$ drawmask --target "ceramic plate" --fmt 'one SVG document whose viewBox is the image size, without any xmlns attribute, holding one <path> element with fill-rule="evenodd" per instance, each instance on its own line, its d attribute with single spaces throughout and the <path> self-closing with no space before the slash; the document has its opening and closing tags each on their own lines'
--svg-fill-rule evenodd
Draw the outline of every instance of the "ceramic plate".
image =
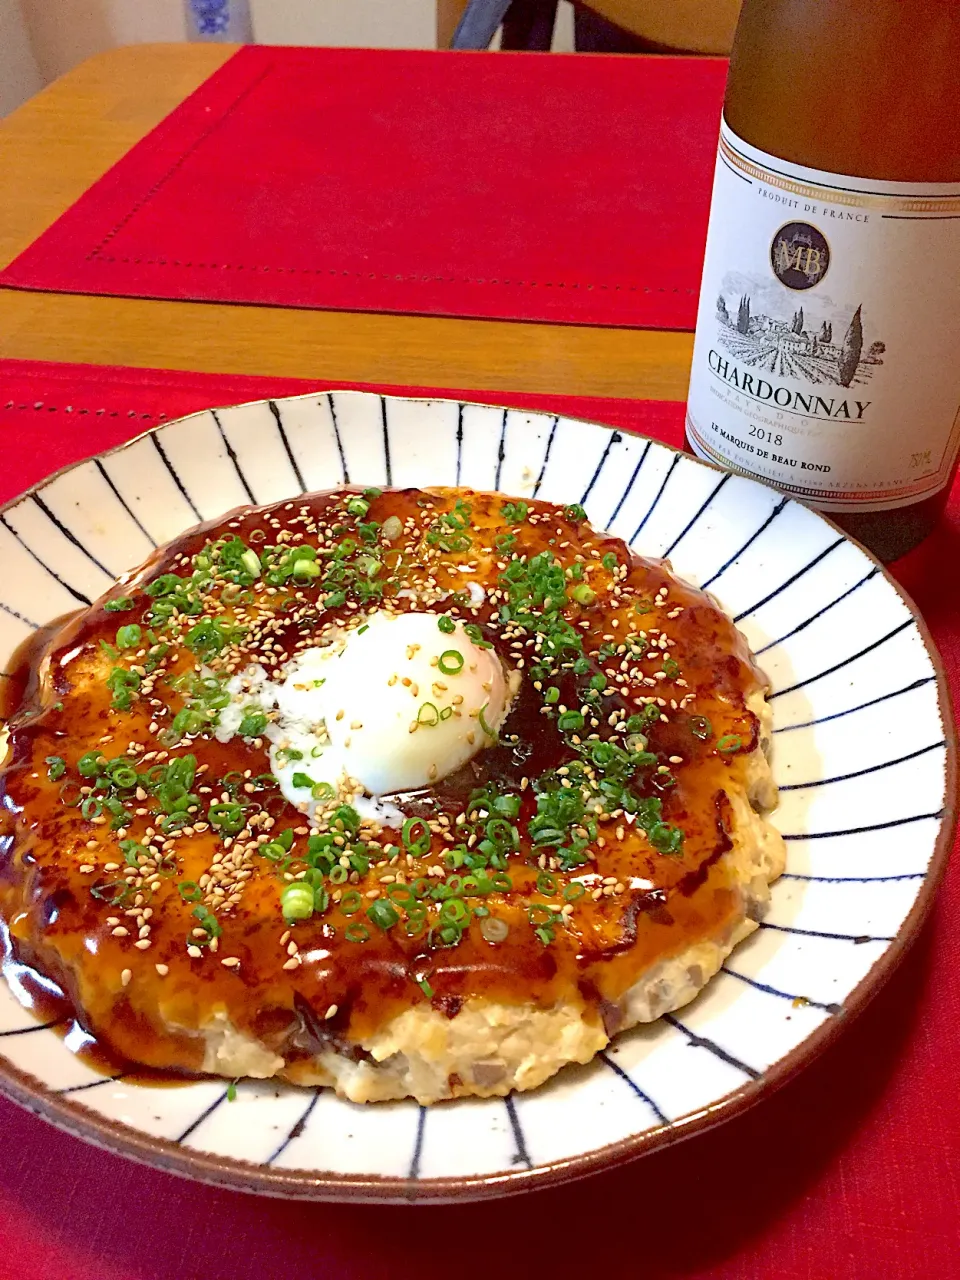
<svg viewBox="0 0 960 1280">
<path fill-rule="evenodd" d="M 410 1102 L 357 1107 L 328 1092 L 244 1081 L 231 1100 L 221 1079 L 162 1089 L 100 1075 L 70 1052 L 55 1028 L 39 1026 L 6 986 L 0 992 L 0 1085 L 10 1097 L 80 1137 L 167 1170 L 244 1190 L 301 1198 L 415 1200 L 492 1196 L 567 1179 L 639 1155 L 732 1116 L 778 1085 L 819 1052 L 888 976 L 929 906 L 951 839 L 955 785 L 951 717 L 939 661 L 920 618 L 878 564 L 818 515 L 757 483 L 725 473 L 642 437 L 556 417 L 477 405 L 343 392 L 252 404 L 189 416 L 61 473 L 0 512 L 0 664 L 37 627 L 95 598 L 161 543 L 240 504 L 269 502 L 343 484 L 408 486 L 456 484 L 584 505 L 594 526 L 612 531 L 644 555 L 670 557 L 677 574 L 711 591 L 743 630 L 772 683 L 775 776 L 782 798 L 773 820 L 788 841 L 787 871 L 774 886 L 770 914 L 691 1005 L 621 1037 L 588 1068 L 568 1068 L 545 1087 L 506 1099 L 456 1101 L 425 1110 Z"/>
</svg>

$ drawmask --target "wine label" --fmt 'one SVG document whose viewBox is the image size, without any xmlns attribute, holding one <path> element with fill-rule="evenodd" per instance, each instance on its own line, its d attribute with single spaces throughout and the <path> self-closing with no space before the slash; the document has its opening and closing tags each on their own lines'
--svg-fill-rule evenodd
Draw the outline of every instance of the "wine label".
<svg viewBox="0 0 960 1280">
<path fill-rule="evenodd" d="M 701 457 L 762 479 L 801 500 L 828 511 L 889 509 L 917 502 L 940 490 L 949 480 L 960 443 L 960 184 L 920 184 L 876 181 L 818 171 L 782 161 L 745 143 L 722 123 L 689 391 L 687 429 L 691 446 Z"/>
</svg>

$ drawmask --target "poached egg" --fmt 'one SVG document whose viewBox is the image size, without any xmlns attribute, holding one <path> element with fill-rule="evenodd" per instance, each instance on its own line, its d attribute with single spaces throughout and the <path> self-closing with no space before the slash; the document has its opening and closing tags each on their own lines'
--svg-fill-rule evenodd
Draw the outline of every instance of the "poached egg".
<svg viewBox="0 0 960 1280">
<path fill-rule="evenodd" d="M 340 633 L 328 645 L 308 647 L 295 656 L 276 680 L 258 664 L 233 677 L 227 686 L 232 702 L 222 712 L 216 735 L 223 742 L 234 736 L 245 714 L 258 710 L 267 716 L 271 767 L 285 797 L 310 816 L 333 803 L 353 803 L 363 816 L 394 823 L 399 815 L 394 806 L 377 803 L 376 798 L 429 786 L 458 769 L 495 740 L 519 681 L 519 672 L 507 674 L 493 648 L 484 646 L 478 632 L 440 614 L 410 612 L 394 615 L 378 609 L 354 629 Z M 363 796 L 375 798 L 372 806 L 361 802 Z"/>
</svg>

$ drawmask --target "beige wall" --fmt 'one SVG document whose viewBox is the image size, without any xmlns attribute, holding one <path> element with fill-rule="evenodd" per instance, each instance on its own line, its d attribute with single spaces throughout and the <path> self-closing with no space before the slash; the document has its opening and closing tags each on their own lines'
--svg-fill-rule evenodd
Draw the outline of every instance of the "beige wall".
<svg viewBox="0 0 960 1280">
<path fill-rule="evenodd" d="M 0 0 L 0 116 L 4 115 L 38 91 L 43 83 L 32 51 L 18 0 Z"/>
<path fill-rule="evenodd" d="M 182 40 L 186 37 L 182 0 L 20 0 L 36 61 L 45 80 L 51 80 L 93 54 L 118 45 L 141 42 Z"/>
<path fill-rule="evenodd" d="M 0 116 L 15 107 L 39 88 L 93 54 L 122 44 L 175 41 L 185 39 L 184 0 L 0 0 Z M 432 48 L 436 42 L 436 0 L 250 0 L 256 41 L 267 44 Z M 562 0 L 553 48 L 572 49 L 572 8 Z"/>
<path fill-rule="evenodd" d="M 19 2 L 41 77 L 47 82 L 93 54 L 121 44 L 185 39 L 184 0 L 0 0 L 13 14 Z M 268 44 L 305 44 L 338 46 L 435 47 L 435 0 L 250 0 L 256 40 Z"/>
<path fill-rule="evenodd" d="M 302 44 L 336 46 L 434 48 L 436 41 L 436 0 L 250 0 L 255 39 L 264 44 Z"/>
</svg>

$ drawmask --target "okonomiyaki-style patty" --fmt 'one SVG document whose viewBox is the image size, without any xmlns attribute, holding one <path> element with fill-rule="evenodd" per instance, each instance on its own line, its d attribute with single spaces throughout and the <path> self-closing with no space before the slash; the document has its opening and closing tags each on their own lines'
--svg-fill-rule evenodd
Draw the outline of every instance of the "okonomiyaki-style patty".
<svg viewBox="0 0 960 1280">
<path fill-rule="evenodd" d="M 449 488 L 340 490 L 237 512 L 180 536 L 91 607 L 50 629 L 26 656 L 4 764 L 0 904 L 10 961 L 30 966 L 59 987 L 81 1025 L 119 1060 L 156 1068 L 329 1085 L 353 1101 L 501 1094 L 538 1085 L 568 1062 L 587 1063 L 617 1032 L 689 1002 L 760 919 L 783 861 L 783 841 L 762 815 L 777 802 L 767 758 L 770 719 L 763 678 L 735 626 L 710 597 L 588 525 L 582 508 Z"/>
</svg>

